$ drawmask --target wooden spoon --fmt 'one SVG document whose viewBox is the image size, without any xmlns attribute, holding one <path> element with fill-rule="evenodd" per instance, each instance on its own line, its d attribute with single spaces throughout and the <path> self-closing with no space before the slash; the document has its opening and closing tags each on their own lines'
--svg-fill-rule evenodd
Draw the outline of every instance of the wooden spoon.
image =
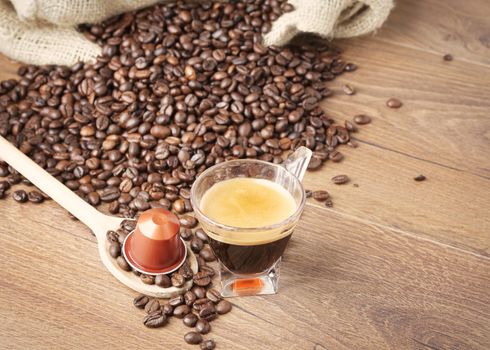
<svg viewBox="0 0 490 350">
<path fill-rule="evenodd" d="M 112 230 L 116 230 L 124 219 L 103 214 L 90 205 L 52 176 L 10 143 L 4 138 L 0 136 L 0 158 L 6 162 L 20 173 L 32 183 L 92 230 L 98 242 L 98 250 L 102 262 L 112 275 L 128 287 L 143 294 L 159 298 L 170 298 L 187 290 L 192 286 L 192 280 L 187 281 L 181 288 L 176 287 L 164 288 L 154 285 L 146 285 L 134 273 L 121 270 L 114 259 L 109 254 L 109 245 L 106 235 L 107 231 Z M 196 258 L 189 246 L 187 250 L 189 263 L 194 273 L 198 271 L 198 266 Z"/>
</svg>

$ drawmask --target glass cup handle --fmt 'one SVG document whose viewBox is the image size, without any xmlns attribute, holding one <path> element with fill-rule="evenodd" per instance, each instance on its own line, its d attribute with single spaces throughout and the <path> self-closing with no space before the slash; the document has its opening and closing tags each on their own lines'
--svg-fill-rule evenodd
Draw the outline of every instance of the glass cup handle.
<svg viewBox="0 0 490 350">
<path fill-rule="evenodd" d="M 302 181 L 306 171 L 312 155 L 312 151 L 306 147 L 301 146 L 294 152 L 284 161 L 283 165 L 288 171 L 294 175 L 301 181 Z"/>
</svg>

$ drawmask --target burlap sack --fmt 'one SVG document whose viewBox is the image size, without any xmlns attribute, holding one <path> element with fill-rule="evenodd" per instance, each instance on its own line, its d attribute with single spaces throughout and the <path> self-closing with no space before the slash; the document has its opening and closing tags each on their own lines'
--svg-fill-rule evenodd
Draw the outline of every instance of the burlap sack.
<svg viewBox="0 0 490 350">
<path fill-rule="evenodd" d="M 99 46 L 89 41 L 81 34 L 75 30 L 77 25 L 83 23 L 96 23 L 114 15 L 144 7 L 158 2 L 158 0 L 20 0 L 0 0 L 0 52 L 11 58 L 22 62 L 41 65 L 46 64 L 72 65 L 78 61 L 93 62 L 102 50 Z"/>
<path fill-rule="evenodd" d="M 268 45 L 272 44 L 281 45 L 285 44 L 300 32 L 315 33 L 327 39 L 353 37 L 369 33 L 379 28 L 385 21 L 394 5 L 393 0 L 288 0 L 295 7 L 294 11 L 282 15 L 278 20 L 273 23 L 272 31 L 264 37 L 264 43 Z"/>
<path fill-rule="evenodd" d="M 74 29 L 79 23 L 96 23 L 114 15 L 147 6 L 157 2 L 158 0 L 12 0 L 0 0 L 0 52 L 18 61 L 35 64 L 52 64 L 71 65 L 81 60 L 87 62 L 94 61 L 101 51 L 100 47 L 90 42 Z M 393 0 L 289 0 L 295 7 L 294 11 L 284 14 L 273 25 L 271 32 L 264 37 L 265 44 L 283 45 L 300 32 L 311 32 L 327 38 L 342 38 L 366 34 L 380 27 L 387 17 L 393 5 Z"/>
</svg>

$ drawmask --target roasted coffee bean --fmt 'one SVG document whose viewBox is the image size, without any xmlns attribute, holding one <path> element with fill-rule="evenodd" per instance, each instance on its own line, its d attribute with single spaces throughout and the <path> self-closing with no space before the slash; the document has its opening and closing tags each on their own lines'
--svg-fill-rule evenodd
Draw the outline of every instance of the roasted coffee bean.
<svg viewBox="0 0 490 350">
<path fill-rule="evenodd" d="M 161 307 L 162 312 L 167 316 L 169 316 L 173 315 L 173 306 L 171 306 L 168 302 Z"/>
<path fill-rule="evenodd" d="M 348 176 L 346 175 L 338 175 L 336 176 L 335 176 L 331 179 L 333 183 L 339 185 L 348 183 L 350 180 Z"/>
<path fill-rule="evenodd" d="M 146 304 L 144 308 L 145 312 L 148 314 L 152 313 L 158 310 L 160 310 L 161 307 L 159 301 L 156 299 L 150 299 Z"/>
<path fill-rule="evenodd" d="M 351 95 L 355 94 L 355 90 L 351 85 L 347 84 L 343 85 L 342 88 L 343 92 L 347 95 Z"/>
<path fill-rule="evenodd" d="M 211 339 L 207 339 L 209 340 L 204 340 L 200 345 L 200 349 L 203 350 L 211 350 L 215 349 L 216 345 L 216 343 Z"/>
<path fill-rule="evenodd" d="M 184 240 L 188 240 L 192 238 L 192 230 L 190 229 L 185 228 L 181 228 L 180 231 L 180 235 Z"/>
<path fill-rule="evenodd" d="M 185 304 L 191 307 L 195 301 L 197 299 L 195 294 L 191 291 L 187 291 L 184 295 Z"/>
<path fill-rule="evenodd" d="M 450 54 L 445 54 L 443 57 L 444 61 L 451 61 L 453 60 L 453 56 Z"/>
<path fill-rule="evenodd" d="M 203 229 L 200 228 L 195 231 L 195 236 L 204 242 L 206 242 L 208 241 L 208 237 L 206 233 L 205 233 Z"/>
<path fill-rule="evenodd" d="M 145 308 L 145 305 L 149 302 L 150 298 L 145 295 L 141 294 L 134 298 L 133 302 L 134 306 L 141 309 Z"/>
<path fill-rule="evenodd" d="M 145 284 L 152 285 L 155 283 L 155 276 L 152 275 L 142 274 L 140 276 L 141 281 Z"/>
<path fill-rule="evenodd" d="M 402 106 L 402 102 L 398 99 L 394 98 L 389 98 L 391 99 L 387 100 L 386 105 L 390 108 L 396 109 L 401 107 Z"/>
<path fill-rule="evenodd" d="M 324 204 L 325 204 L 326 207 L 333 207 L 333 203 L 331 198 L 330 197 L 326 199 Z"/>
<path fill-rule="evenodd" d="M 414 177 L 414 180 L 419 182 L 422 181 L 426 180 L 426 176 L 422 175 L 417 175 L 419 176 Z"/>
<path fill-rule="evenodd" d="M 215 256 L 213 252 L 209 246 L 204 246 L 199 253 L 200 257 L 201 257 L 207 262 L 211 262 L 215 260 Z"/>
<path fill-rule="evenodd" d="M 370 117 L 367 115 L 363 114 L 359 114 L 354 117 L 354 119 L 353 119 L 356 124 L 361 125 L 367 124 L 371 122 L 371 117 Z"/>
<path fill-rule="evenodd" d="M 319 157 L 313 156 L 312 156 L 308 165 L 308 170 L 316 170 L 320 168 L 323 162 Z"/>
<path fill-rule="evenodd" d="M 213 288 L 210 288 L 206 293 L 206 297 L 213 302 L 216 303 L 222 299 L 221 294 L 219 291 Z"/>
<path fill-rule="evenodd" d="M 212 277 L 215 275 L 215 272 L 213 268 L 209 266 L 205 265 L 203 266 L 201 266 L 200 271 L 202 274 L 207 276 Z"/>
<path fill-rule="evenodd" d="M 115 260 L 119 255 L 120 257 L 121 251 L 121 244 L 120 246 L 119 242 L 112 242 L 109 247 L 109 252 L 110 256 L 114 258 Z"/>
<path fill-rule="evenodd" d="M 308 198 L 312 197 L 313 191 L 309 190 L 310 189 L 305 189 L 305 197 Z"/>
<path fill-rule="evenodd" d="M 208 321 L 204 320 L 205 319 L 201 319 L 199 320 L 198 320 L 195 326 L 195 329 L 198 333 L 202 334 L 206 334 L 210 332 L 211 328 L 211 326 Z"/>
<path fill-rule="evenodd" d="M 0 190 L 4 190 L 4 191 L 8 190 L 11 186 L 9 182 L 4 180 L 5 181 L 0 181 Z"/>
<path fill-rule="evenodd" d="M 225 300 L 221 300 L 216 306 L 216 310 L 218 314 L 225 314 L 231 311 L 232 307 L 231 303 L 229 301 Z"/>
<path fill-rule="evenodd" d="M 122 256 L 120 256 L 116 258 L 116 261 L 119 267 L 120 268 L 125 271 L 131 271 L 131 267 L 130 266 L 127 262 L 125 258 Z"/>
<path fill-rule="evenodd" d="M 184 285 L 185 281 L 185 279 L 183 275 L 179 273 L 174 273 L 171 278 L 171 280 L 172 286 L 177 287 L 181 287 Z"/>
<path fill-rule="evenodd" d="M 28 198 L 26 191 L 22 190 L 18 190 L 14 192 L 13 192 L 12 196 L 14 200 L 20 203 L 24 203 L 27 202 Z"/>
<path fill-rule="evenodd" d="M 191 290 L 196 296 L 197 299 L 200 299 L 205 298 L 206 290 L 204 288 L 197 286 L 193 286 Z"/>
<path fill-rule="evenodd" d="M 155 284 L 163 288 L 169 288 L 172 284 L 170 279 L 167 275 L 163 274 L 161 274 L 155 276 Z"/>
<path fill-rule="evenodd" d="M 179 221 L 180 221 L 181 226 L 185 228 L 189 228 L 191 229 L 197 226 L 198 222 L 197 219 L 189 215 L 184 215 L 186 216 L 181 217 Z"/>
<path fill-rule="evenodd" d="M 177 296 L 170 298 L 168 302 L 171 306 L 175 307 L 183 304 L 184 303 L 184 299 L 183 295 L 177 295 Z"/>
<path fill-rule="evenodd" d="M 187 261 L 179 268 L 178 273 L 182 275 L 185 279 L 186 280 L 192 279 L 193 275 L 193 272 L 188 262 Z"/>
<path fill-rule="evenodd" d="M 204 247 L 204 245 L 203 241 L 196 237 L 193 237 L 191 241 L 191 248 L 194 253 L 199 253 L 202 248 Z"/>
<path fill-rule="evenodd" d="M 193 304 L 193 309 L 197 311 L 199 311 L 208 306 L 212 305 L 213 303 L 208 299 L 204 297 L 205 298 L 197 299 Z"/>
<path fill-rule="evenodd" d="M 192 332 L 189 332 L 184 335 L 184 340 L 189 344 L 195 344 L 193 345 L 200 344 L 202 341 L 202 335 L 196 332 Z"/>
<path fill-rule="evenodd" d="M 45 200 L 44 199 L 43 195 L 39 192 L 34 190 L 35 191 L 30 191 L 28 194 L 28 200 L 33 203 L 37 203 L 35 204 L 41 203 Z"/>
<path fill-rule="evenodd" d="M 176 306 L 173 311 L 173 315 L 178 318 L 182 319 L 186 315 L 190 313 L 191 311 L 191 310 L 188 305 L 183 304 L 183 305 Z"/>
<path fill-rule="evenodd" d="M 158 328 L 164 326 L 167 322 L 167 318 L 165 314 L 163 314 L 161 310 L 158 310 L 154 312 L 149 314 L 143 319 L 143 323 L 146 327 L 151 328 Z"/>
<path fill-rule="evenodd" d="M 329 194 L 327 191 L 323 190 L 315 190 L 317 191 L 313 191 L 312 195 L 312 199 L 313 198 L 318 201 L 324 201 L 331 196 Z"/>
<path fill-rule="evenodd" d="M 185 325 L 188 327 L 194 327 L 196 324 L 198 320 L 198 318 L 195 314 L 191 313 L 188 313 L 188 314 L 184 316 L 183 321 L 184 325 Z"/>
<path fill-rule="evenodd" d="M 329 154 L 329 159 L 333 161 L 334 162 L 340 162 L 343 158 L 343 154 L 337 151 L 334 151 Z"/>
<path fill-rule="evenodd" d="M 213 304 L 211 303 L 212 304 L 208 304 L 199 311 L 199 315 L 200 319 L 203 319 L 208 321 L 209 322 L 213 320 L 218 316 L 217 311 Z"/>
</svg>

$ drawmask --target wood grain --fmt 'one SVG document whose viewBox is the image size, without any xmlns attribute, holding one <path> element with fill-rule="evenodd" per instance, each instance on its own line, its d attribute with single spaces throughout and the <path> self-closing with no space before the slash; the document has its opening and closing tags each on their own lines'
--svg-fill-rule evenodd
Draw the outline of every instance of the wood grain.
<svg viewBox="0 0 490 350">
<path fill-rule="evenodd" d="M 420 51 L 432 52 L 441 57 L 447 53 L 451 53 L 457 61 L 461 60 L 469 62 L 479 63 L 488 66 L 490 62 L 490 20 L 490 2 L 482 0 L 476 1 L 441 0 L 422 1 L 404 0 L 397 0 L 396 6 L 387 22 L 378 33 L 377 40 L 389 43 L 393 43 Z"/>
<path fill-rule="evenodd" d="M 274 296 L 231 299 L 235 306 L 231 313 L 214 321 L 212 335 L 222 349 L 436 349 L 490 349 L 490 159 L 490 73 L 490 2 L 482 0 L 469 2 L 435 0 L 419 1 L 399 0 L 388 22 L 376 35 L 338 42 L 346 58 L 359 64 L 359 69 L 332 82 L 336 95 L 324 103 L 325 110 L 336 119 L 350 119 L 357 113 L 373 115 L 373 121 L 354 136 L 361 142 L 358 149 L 343 148 L 346 157 L 340 164 L 329 163 L 319 171 L 308 173 L 305 179 L 306 186 L 312 189 L 328 189 L 335 205 L 330 210 L 311 200 L 287 251 L 282 267 L 280 293 Z M 81 223 L 69 220 L 66 212 L 54 203 L 18 205 L 10 198 L 0 203 L 0 349 L 76 349 L 127 348 L 197 349 L 184 343 L 183 334 L 188 330 L 175 318 L 164 329 L 148 330 L 142 324 L 143 312 L 131 306 L 134 293 L 117 282 L 103 267 L 98 258 L 95 239 Z M 18 65 L 0 55 L 0 80 L 14 78 Z M 332 185 L 330 177 L 348 173 L 352 182 L 342 186 Z M 399 110 L 388 109 L 384 103 L 391 97 L 399 97 L 405 105 Z M 343 83 L 353 84 L 357 91 L 353 97 L 340 93 Z M 446 53 L 454 54 L 454 62 L 444 62 L 441 57 Z M 418 174 L 427 175 L 427 181 L 419 183 L 412 180 Z"/>
<path fill-rule="evenodd" d="M 380 349 L 423 348 L 420 344 L 440 349 L 484 349 L 490 346 L 490 297 L 486 291 L 490 285 L 490 260 L 462 253 L 457 250 L 388 229 L 356 220 L 309 205 L 287 251 L 282 269 L 280 294 L 269 297 L 253 297 L 232 299 L 235 306 L 232 312 L 214 322 L 212 336 L 223 349 L 349 349 L 372 348 Z M 10 198 L 0 217 L 17 224 L 0 237 L 1 254 L 0 291 L 0 317 L 6 321 L 0 327 L 0 344 L 9 349 L 28 349 L 129 348 L 150 349 L 157 344 L 162 348 L 187 349 L 182 338 L 187 329 L 175 318 L 164 329 L 148 330 L 141 323 L 143 312 L 132 307 L 131 300 L 135 294 L 118 283 L 103 267 L 99 260 L 95 243 L 91 240 L 89 231 L 78 222 L 71 222 L 52 215 L 54 203 L 39 207 L 14 203 Z M 44 217 L 52 217 L 51 224 L 44 223 Z"/>
<path fill-rule="evenodd" d="M 323 103 L 324 108 L 336 119 L 352 119 L 354 115 L 362 113 L 372 115 L 374 122 L 357 136 L 360 140 L 413 157 L 451 168 L 464 170 L 490 179 L 490 119 L 487 114 L 490 109 L 490 67 L 486 68 L 474 64 L 456 61 L 446 63 L 438 56 L 428 53 L 419 52 L 395 45 L 363 39 L 354 39 L 340 44 L 345 50 L 345 56 L 359 63 L 360 68 L 354 74 L 345 74 L 334 81 L 336 95 Z M 386 106 L 386 101 L 392 97 L 398 98 L 404 103 L 400 109 L 391 109 Z M 341 86 L 347 82 L 358 90 L 354 96 L 347 96 L 341 92 Z"/>
<path fill-rule="evenodd" d="M 361 143 L 357 149 L 347 147 L 341 148 L 346 158 L 340 163 L 329 163 L 320 171 L 308 172 L 305 178 L 305 186 L 313 190 L 326 189 L 331 194 L 334 204 L 333 211 L 342 213 L 371 222 L 384 224 L 394 228 L 414 233 L 423 237 L 436 240 L 490 258 L 490 180 L 462 171 L 452 169 L 367 144 Z M 350 183 L 343 185 L 334 185 L 330 178 L 340 174 L 346 174 L 352 179 Z M 412 178 L 423 173 L 428 179 L 423 182 L 417 182 Z M 365 131 L 382 121 L 376 121 L 371 125 L 364 126 L 359 135 L 364 135 Z"/>
</svg>

